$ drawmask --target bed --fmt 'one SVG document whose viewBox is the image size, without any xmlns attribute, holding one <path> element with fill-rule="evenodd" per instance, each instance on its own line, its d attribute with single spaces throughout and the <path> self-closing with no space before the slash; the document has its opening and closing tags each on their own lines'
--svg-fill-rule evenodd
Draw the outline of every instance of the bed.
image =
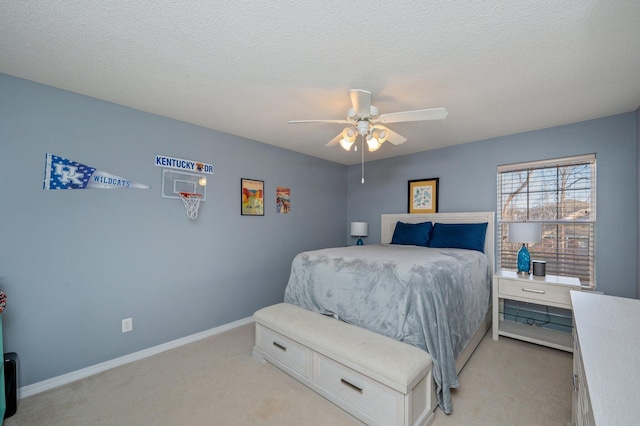
<svg viewBox="0 0 640 426">
<path fill-rule="evenodd" d="M 438 403 L 445 413 L 451 413 L 451 388 L 458 387 L 458 374 L 490 326 L 491 280 L 494 264 L 494 212 L 474 212 L 470 213 L 403 214 L 382 214 L 381 219 L 381 244 L 341 247 L 310 251 L 297 254 L 292 263 L 291 274 L 285 292 L 285 302 L 327 315 L 412 345 L 429 352 L 434 362 L 433 375 Z M 430 244 L 422 244 L 425 232 L 433 238 Z M 434 225 L 429 231 L 427 221 Z"/>
</svg>

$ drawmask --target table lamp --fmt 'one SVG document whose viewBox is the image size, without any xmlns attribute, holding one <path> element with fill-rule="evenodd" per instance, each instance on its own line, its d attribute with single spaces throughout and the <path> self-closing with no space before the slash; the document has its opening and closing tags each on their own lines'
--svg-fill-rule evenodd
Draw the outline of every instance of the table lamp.
<svg viewBox="0 0 640 426">
<path fill-rule="evenodd" d="M 357 245 L 363 245 L 362 237 L 368 237 L 368 223 L 364 222 L 351 222 L 351 232 L 350 232 L 352 237 L 358 237 Z"/>
<path fill-rule="evenodd" d="M 509 236 L 508 241 L 510 242 L 523 243 L 517 254 L 517 269 L 518 273 L 529 274 L 531 261 L 530 254 L 526 246 L 529 243 L 541 243 L 541 224 L 537 223 L 523 222 L 517 223 L 509 223 Z"/>
</svg>

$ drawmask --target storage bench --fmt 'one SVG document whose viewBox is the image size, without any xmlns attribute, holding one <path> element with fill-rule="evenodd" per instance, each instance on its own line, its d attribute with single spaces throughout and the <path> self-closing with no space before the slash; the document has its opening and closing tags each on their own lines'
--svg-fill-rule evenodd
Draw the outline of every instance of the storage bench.
<svg viewBox="0 0 640 426">
<path fill-rule="evenodd" d="M 432 375 L 432 360 L 428 353 L 410 345 L 287 303 L 281 303 L 261 309 L 254 314 L 256 326 L 256 338 L 253 355 L 256 359 L 268 361 L 362 421 L 372 425 L 428 425 L 433 419 L 436 404 Z"/>
</svg>

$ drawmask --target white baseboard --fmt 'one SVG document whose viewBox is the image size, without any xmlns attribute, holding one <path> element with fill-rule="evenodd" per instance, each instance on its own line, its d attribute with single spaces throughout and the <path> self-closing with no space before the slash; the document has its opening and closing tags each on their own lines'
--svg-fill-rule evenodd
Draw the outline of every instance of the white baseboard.
<svg viewBox="0 0 640 426">
<path fill-rule="evenodd" d="M 175 340 L 114 359 L 69 373 L 19 388 L 18 391 L 18 399 L 25 398 L 90 376 L 91 376 L 116 367 L 151 356 L 212 336 L 216 335 L 253 322 L 253 317 L 248 317 L 243 319 Z"/>
</svg>

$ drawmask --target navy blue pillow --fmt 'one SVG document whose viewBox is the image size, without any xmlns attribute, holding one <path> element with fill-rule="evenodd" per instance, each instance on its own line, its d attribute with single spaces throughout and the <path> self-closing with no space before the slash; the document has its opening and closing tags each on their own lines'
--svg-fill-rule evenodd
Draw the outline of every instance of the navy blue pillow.
<svg viewBox="0 0 640 426">
<path fill-rule="evenodd" d="M 484 247 L 486 231 L 488 223 L 465 223 L 459 224 L 437 223 L 433 227 L 433 229 L 429 243 L 429 247 L 440 248 L 458 248 L 476 250 L 484 253 Z"/>
<path fill-rule="evenodd" d="M 430 233 L 432 228 L 432 222 L 425 222 L 416 224 L 412 224 L 400 222 L 397 222 L 395 228 L 392 239 L 391 244 L 407 245 L 428 246 Z"/>
</svg>

